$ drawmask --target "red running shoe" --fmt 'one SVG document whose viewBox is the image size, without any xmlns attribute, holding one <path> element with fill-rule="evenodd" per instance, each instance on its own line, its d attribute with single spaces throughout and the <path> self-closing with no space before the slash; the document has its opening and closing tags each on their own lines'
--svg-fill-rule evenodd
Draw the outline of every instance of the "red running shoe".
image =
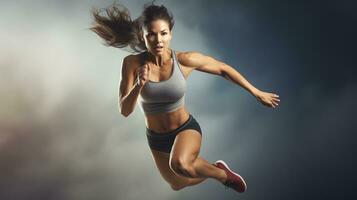
<svg viewBox="0 0 357 200">
<path fill-rule="evenodd" d="M 217 160 L 213 165 L 225 171 L 227 175 L 227 179 L 225 183 L 223 183 L 225 186 L 226 191 L 228 187 L 233 189 L 237 191 L 238 192 L 242 193 L 247 190 L 247 186 L 243 178 L 238 174 L 232 171 L 228 166 L 223 160 Z"/>
</svg>

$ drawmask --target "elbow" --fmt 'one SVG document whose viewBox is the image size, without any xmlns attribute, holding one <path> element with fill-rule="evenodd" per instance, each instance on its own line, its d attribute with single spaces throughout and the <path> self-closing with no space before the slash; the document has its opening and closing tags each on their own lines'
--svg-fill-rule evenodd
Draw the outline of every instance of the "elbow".
<svg viewBox="0 0 357 200">
<path fill-rule="evenodd" d="M 132 113 L 130 112 L 125 111 L 121 109 L 120 109 L 120 112 L 122 116 L 127 117 Z"/>
<path fill-rule="evenodd" d="M 220 70 L 219 75 L 218 73 L 219 76 L 224 78 L 225 79 L 229 80 L 229 77 L 227 71 L 223 70 Z"/>
<path fill-rule="evenodd" d="M 131 114 L 127 112 L 128 113 L 122 112 L 121 111 L 122 116 L 127 117 Z"/>
<path fill-rule="evenodd" d="M 227 80 L 231 80 L 229 75 L 230 71 L 230 66 L 226 65 L 227 64 L 222 64 L 219 71 L 219 76 L 220 76 Z"/>
<path fill-rule="evenodd" d="M 123 108 L 123 106 L 119 105 L 119 112 L 122 116 L 127 117 L 131 114 L 131 112 Z"/>
<path fill-rule="evenodd" d="M 226 65 L 223 63 L 221 63 L 221 66 L 220 64 L 218 68 L 217 75 L 218 75 L 223 77 L 227 75 L 227 65 Z"/>
</svg>

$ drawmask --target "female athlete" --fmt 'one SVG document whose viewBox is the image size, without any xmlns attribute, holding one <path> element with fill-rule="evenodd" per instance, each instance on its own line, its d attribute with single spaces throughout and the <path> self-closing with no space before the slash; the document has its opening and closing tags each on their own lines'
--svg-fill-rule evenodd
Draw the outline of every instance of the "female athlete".
<svg viewBox="0 0 357 200">
<path fill-rule="evenodd" d="M 152 3 L 145 5 L 141 16 L 134 20 L 131 19 L 128 9 L 120 4 L 115 4 L 105 9 L 108 16 L 99 16 L 100 10 L 94 8 L 91 13 L 94 18 L 94 26 L 89 29 L 105 40 L 105 45 L 130 50 L 133 54 L 127 56 L 123 59 L 119 84 L 119 92 L 118 105 L 120 113 L 126 117 L 131 114 L 138 103 L 145 116 L 146 132 L 148 143 L 154 160 L 160 173 L 173 190 L 177 191 L 185 187 L 198 184 L 209 178 L 215 179 L 224 185 L 226 189 L 230 188 L 240 193 L 246 191 L 247 185 L 244 179 L 237 173 L 231 170 L 224 161 L 219 160 L 212 164 L 199 156 L 202 133 L 199 123 L 185 107 L 186 80 L 193 70 L 220 76 L 244 88 L 256 98 L 263 105 L 274 108 L 278 106 L 279 98 L 278 94 L 260 91 L 253 86 L 238 72 L 230 66 L 207 55 L 194 51 L 179 52 L 170 48 L 174 20 L 172 15 L 164 5 L 159 6 Z"/>
</svg>

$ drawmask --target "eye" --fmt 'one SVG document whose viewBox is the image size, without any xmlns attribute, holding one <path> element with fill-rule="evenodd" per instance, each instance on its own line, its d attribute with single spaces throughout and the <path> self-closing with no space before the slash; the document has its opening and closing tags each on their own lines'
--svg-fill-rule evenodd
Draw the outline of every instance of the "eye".
<svg viewBox="0 0 357 200">
<path fill-rule="evenodd" d="M 162 35 L 166 35 L 167 33 L 168 32 L 163 32 Z"/>
</svg>

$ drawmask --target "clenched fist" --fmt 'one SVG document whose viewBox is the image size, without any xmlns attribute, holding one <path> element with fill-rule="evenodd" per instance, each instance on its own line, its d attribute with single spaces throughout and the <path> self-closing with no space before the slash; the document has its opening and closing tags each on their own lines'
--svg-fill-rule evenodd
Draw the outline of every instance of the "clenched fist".
<svg viewBox="0 0 357 200">
<path fill-rule="evenodd" d="M 143 87 L 145 83 L 149 80 L 150 68 L 147 63 L 146 65 L 145 63 L 145 65 L 138 67 L 136 70 L 137 84 L 141 87 Z"/>
</svg>

